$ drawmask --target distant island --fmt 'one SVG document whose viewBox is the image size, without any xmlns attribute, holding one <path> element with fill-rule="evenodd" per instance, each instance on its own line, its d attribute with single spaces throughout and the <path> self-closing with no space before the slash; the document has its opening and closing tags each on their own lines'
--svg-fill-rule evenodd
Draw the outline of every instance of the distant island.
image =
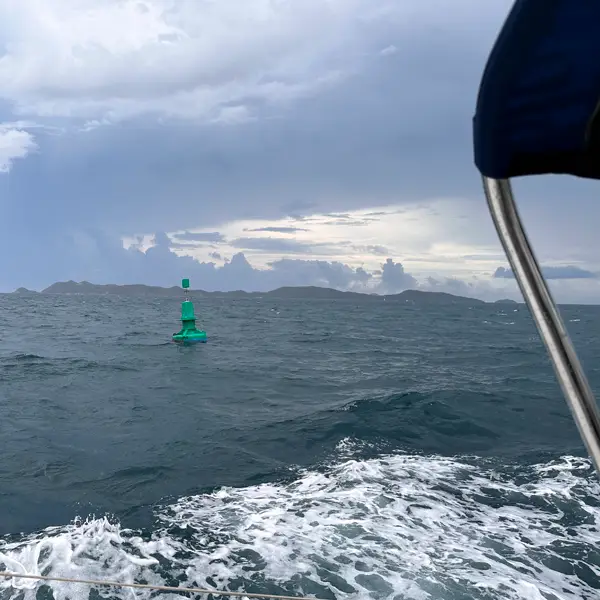
<svg viewBox="0 0 600 600">
<path fill-rule="evenodd" d="M 338 290 L 330 288 L 311 286 L 301 286 L 299 287 L 283 287 L 267 292 L 247 292 L 243 291 L 219 292 L 209 292 L 201 290 L 190 290 L 191 297 L 196 298 L 209 296 L 220 297 L 263 297 L 275 299 L 321 299 L 325 300 L 342 299 L 351 299 L 359 301 L 390 301 L 421 305 L 483 305 L 487 303 L 482 300 L 441 292 L 414 290 L 406 290 L 397 294 L 379 295 L 372 293 L 364 293 Z M 54 283 L 42 291 L 41 294 L 67 295 L 109 295 L 163 298 L 182 298 L 182 290 L 179 286 L 165 287 L 138 284 L 119 285 L 113 284 L 98 285 L 85 281 L 79 282 L 69 281 Z M 12 294 L 33 294 L 37 293 L 20 287 Z M 500 300 L 501 303 L 517 303 L 511 300 Z"/>
</svg>

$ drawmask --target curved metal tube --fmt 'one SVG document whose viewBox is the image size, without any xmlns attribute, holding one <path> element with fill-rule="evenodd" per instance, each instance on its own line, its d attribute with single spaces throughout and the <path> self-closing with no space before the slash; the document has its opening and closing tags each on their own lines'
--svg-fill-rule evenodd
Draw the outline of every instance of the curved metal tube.
<svg viewBox="0 0 600 600">
<path fill-rule="evenodd" d="M 553 300 L 522 225 L 509 180 L 504 178 L 500 180 L 483 177 L 483 183 L 489 208 L 497 231 L 514 274 L 553 364 L 555 372 L 580 433 L 597 471 L 600 475 L 600 414 L 592 392 L 568 334 Z"/>
</svg>

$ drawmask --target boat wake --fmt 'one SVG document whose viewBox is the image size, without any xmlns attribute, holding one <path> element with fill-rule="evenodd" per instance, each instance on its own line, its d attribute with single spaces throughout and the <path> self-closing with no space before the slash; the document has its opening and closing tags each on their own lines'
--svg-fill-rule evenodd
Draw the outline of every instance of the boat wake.
<svg viewBox="0 0 600 600">
<path fill-rule="evenodd" d="M 92 519 L 0 541 L 0 567 L 7 570 L 73 578 L 104 579 L 155 584 L 206 587 L 251 592 L 312 595 L 321 598 L 423 599 L 428 598 L 595 598 L 600 588 L 600 554 L 596 547 L 600 522 L 600 486 L 587 460 L 568 456 L 552 463 L 527 467 L 495 464 L 491 460 L 391 455 L 369 460 L 344 459 L 321 472 L 307 471 L 294 481 L 218 490 L 210 494 L 189 497 L 155 508 L 156 523 L 153 531 L 131 530 L 108 518 Z M 90 587 L 81 584 L 51 583 L 42 585 L 57 600 L 90 597 L 150 597 L 150 591 L 99 589 L 90 596 Z M 40 599 L 36 581 L 18 579 L 0 582 L 1 599 Z"/>
</svg>

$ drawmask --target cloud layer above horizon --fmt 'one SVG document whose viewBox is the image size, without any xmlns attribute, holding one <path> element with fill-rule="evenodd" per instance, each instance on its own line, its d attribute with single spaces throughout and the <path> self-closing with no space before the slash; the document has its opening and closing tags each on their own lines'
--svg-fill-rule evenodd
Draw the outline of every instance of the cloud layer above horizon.
<svg viewBox="0 0 600 600">
<path fill-rule="evenodd" d="M 471 153 L 471 120 L 481 69 L 512 1 L 500 0 L 484 10 L 475 0 L 455 0 L 452 12 L 442 0 L 305 0 L 301 2 L 173 0 L 11 0 L 0 5 L 0 257 L 0 292 L 23 286 L 39 289 L 59 279 L 172 284 L 184 275 L 199 279 L 214 289 L 264 289 L 281 285 L 320 285 L 394 292 L 411 286 L 486 297 L 519 296 L 486 211 Z M 538 255 L 554 278 L 552 284 L 561 301 L 600 301 L 595 220 L 600 213 L 591 183 L 549 177 L 517 184 L 524 199 L 522 211 Z"/>
</svg>

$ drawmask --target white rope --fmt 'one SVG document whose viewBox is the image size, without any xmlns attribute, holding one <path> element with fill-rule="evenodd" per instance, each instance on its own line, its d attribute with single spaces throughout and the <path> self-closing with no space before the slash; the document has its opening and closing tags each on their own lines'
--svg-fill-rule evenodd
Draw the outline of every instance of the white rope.
<svg viewBox="0 0 600 600">
<path fill-rule="evenodd" d="M 278 600 L 315 600 L 311 598 L 299 596 L 289 596 L 265 593 L 252 593 L 229 591 L 223 591 L 200 588 L 191 588 L 155 585 L 138 583 L 125 583 L 113 581 L 90 580 L 30 574 L 26 574 L 0 571 L 0 577 L 5 578 L 22 578 L 43 581 L 49 581 L 86 584 L 96 586 L 124 587 L 129 588 L 148 589 L 153 590 L 179 593 L 183 592 L 201 594 L 205 595 L 212 594 L 216 596 L 242 597 L 251 598 L 268 598 Z"/>
</svg>

